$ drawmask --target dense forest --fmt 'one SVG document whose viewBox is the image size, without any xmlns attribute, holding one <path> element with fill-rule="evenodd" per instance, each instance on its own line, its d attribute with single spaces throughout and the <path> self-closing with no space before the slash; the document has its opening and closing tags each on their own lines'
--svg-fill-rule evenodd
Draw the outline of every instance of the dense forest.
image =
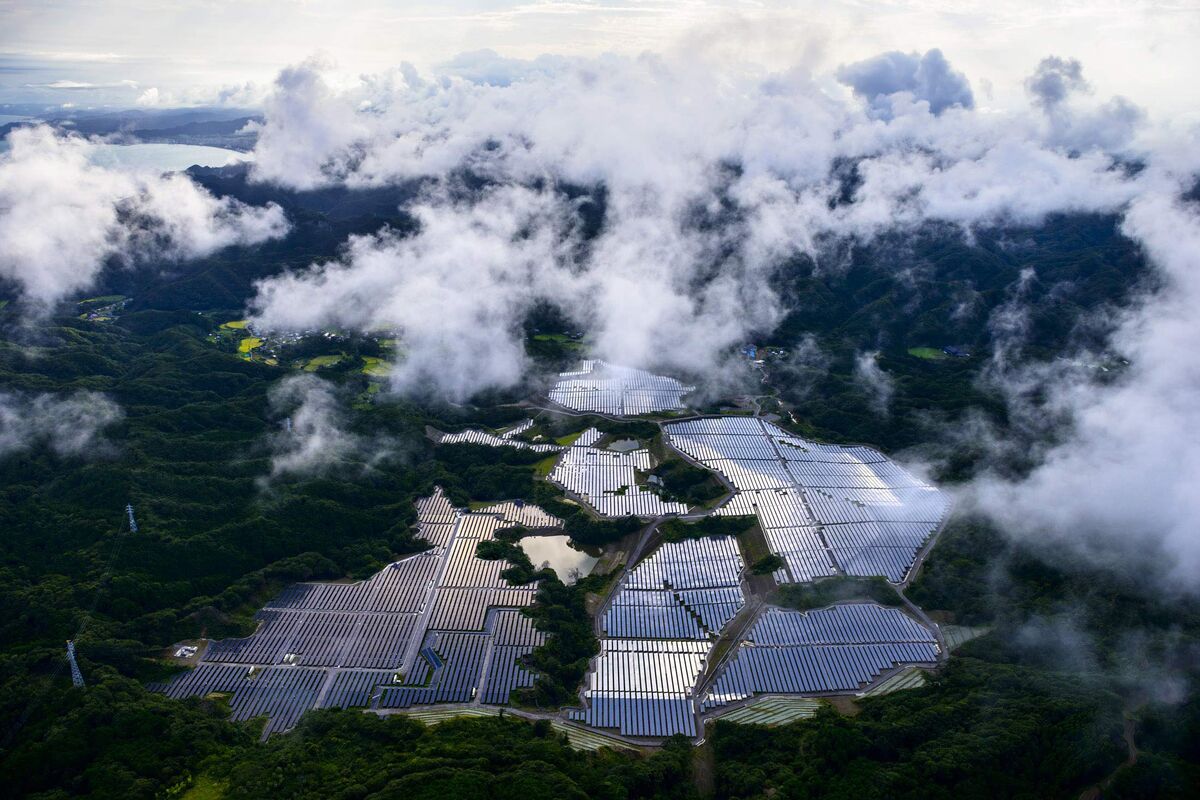
<svg viewBox="0 0 1200 800">
<path fill-rule="evenodd" d="M 347 712 L 311 712 L 296 730 L 261 744 L 254 724 L 234 725 L 216 701 L 175 702 L 147 691 L 143 682 L 164 677 L 162 650 L 178 640 L 245 634 L 259 605 L 293 580 L 365 577 L 395 557 L 424 547 L 412 532 L 413 500 L 440 484 L 457 504 L 522 497 L 561 517 L 576 541 L 604 545 L 638 530 L 637 520 L 597 522 L 539 478 L 539 453 L 473 446 L 435 447 L 425 430 L 500 425 L 523 418 L 529 386 L 460 406 L 376 393 L 353 359 L 320 371 L 343 407 L 342 430 L 358 444 L 319 471 L 280 472 L 275 465 L 286 415 L 272 394 L 290 369 L 248 360 L 210 337 L 222 322 L 237 317 L 256 278 L 333 255 L 348 233 L 413 225 L 396 207 L 409 188 L 378 193 L 322 192 L 277 196 L 297 226 L 288 239 L 253 250 L 231 248 L 183 269 L 109 270 L 102 291 L 132 295 L 132 303 L 114 322 L 93 322 L 71 311 L 30 323 L 16 302 L 0 308 L 0 387 L 14 398 L 102 393 L 122 411 L 84 451 L 61 452 L 42 440 L 0 451 L 0 778 L 12 795 L 45 798 L 294 797 L 1070 797 L 1100 785 L 1108 797 L 1189 797 L 1200 789 L 1200 702 L 1195 694 L 1200 608 L 1077 565 L 1060 553 L 1011 541 L 984 521 L 961 517 L 946 532 L 906 596 L 946 622 L 988 627 L 922 688 L 859 701 L 777 729 L 717 723 L 700 749 L 676 740 L 656 752 L 578 754 L 549 726 L 517 719 L 458 720 L 427 728 L 408 719 Z M 783 423 L 824 439 L 873 443 L 891 451 L 935 445 L 967 413 L 982 413 L 1004 431 L 1006 405 L 979 379 L 1000 336 L 988 322 L 1021 283 L 1031 318 L 1019 344 L 1025 359 L 1045 360 L 1104 343 L 1090 312 L 1126 303 L 1144 272 L 1137 254 L 1106 217 L 1054 218 L 1039 230 L 978 232 L 972 242 L 945 230 L 849 251 L 838 270 L 800 259 L 775 276 L 795 312 L 759 342 L 790 353 L 766 364 L 776 401 L 792 413 Z M 580 587 L 546 580 L 534 612 L 553 637 L 534 657 L 544 677 L 524 701 L 554 707 L 571 695 L 594 648 Z M 853 374 L 856 355 L 866 349 L 895 381 L 890 414 L 879 414 Z M 667 492 L 698 503 L 712 499 L 715 486 L 701 473 L 678 461 L 659 470 Z M 550 423 L 556 437 L 593 423 L 609 434 L 654 438 L 654 425 L 583 419 Z M 576 350 L 532 335 L 550 322 L 531 325 L 529 351 L 546 372 L 571 361 Z M 229 171 L 199 171 L 208 187 L 259 202 L 264 189 Z M 966 478 L 983 454 L 960 447 L 940 463 L 943 478 Z M 74 637 L 88 687 L 72 689 L 61 646 Z M 729 532 L 737 519 L 663 531 L 668 538 Z M 951 345 L 970 351 L 968 358 L 930 358 L 910 353 Z M 787 602 L 806 608 L 829 600 L 795 590 Z M 895 602 L 876 585 L 849 590 Z M 134 506 L 139 530 L 128 530 L 125 503 Z M 532 565 L 518 564 L 515 582 L 532 579 Z M 603 219 L 599 199 L 580 212 Z"/>
</svg>

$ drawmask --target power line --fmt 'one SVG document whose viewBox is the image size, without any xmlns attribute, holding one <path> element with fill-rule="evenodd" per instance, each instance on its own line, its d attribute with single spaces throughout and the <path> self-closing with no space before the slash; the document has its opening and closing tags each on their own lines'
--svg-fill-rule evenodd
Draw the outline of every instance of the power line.
<svg viewBox="0 0 1200 800">
<path fill-rule="evenodd" d="M 74 642 L 84 633 L 96 608 L 119 555 L 128 530 L 126 521 L 133 525 L 132 530 L 137 531 L 131 503 L 126 505 L 127 519 L 123 519 L 119 528 L 106 564 L 97 584 L 97 588 L 90 608 L 85 611 L 75 635 L 67 642 L 67 659 L 58 660 L 55 667 L 47 676 L 51 687 L 66 666 L 70 666 L 74 685 L 78 687 L 85 685 L 75 657 Z M 7 731 L 0 742 L 0 750 L 7 749 L 14 737 L 26 723 L 31 715 L 34 707 L 34 698 L 31 697 L 22 714 Z"/>
<path fill-rule="evenodd" d="M 73 684 L 76 687 L 83 687 L 85 684 L 75 656 L 74 640 L 67 640 L 67 656 L 70 666 Z"/>
</svg>

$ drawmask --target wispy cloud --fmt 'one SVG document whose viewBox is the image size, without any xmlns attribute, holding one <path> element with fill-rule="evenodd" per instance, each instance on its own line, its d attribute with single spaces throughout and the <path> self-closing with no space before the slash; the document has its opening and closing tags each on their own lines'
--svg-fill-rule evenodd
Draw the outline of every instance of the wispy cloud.
<svg viewBox="0 0 1200 800">
<path fill-rule="evenodd" d="M 271 455 L 271 473 L 260 481 L 262 488 L 268 488 L 272 480 L 288 477 L 308 477 L 326 474 L 333 469 L 361 471 L 378 463 L 395 454 L 393 443 L 385 437 L 360 435 L 349 431 L 343 401 L 336 386 L 314 375 L 303 374 L 286 377 L 271 388 L 269 396 L 271 414 L 282 427 L 270 437 Z"/>
<path fill-rule="evenodd" d="M 103 394 L 90 391 L 80 391 L 70 394 L 39 393 L 35 394 L 0 391 L 0 457 L 45 446 L 60 457 L 83 457 L 107 455 L 113 446 L 104 438 L 105 431 L 122 419 L 124 414 L 120 406 Z"/>
<path fill-rule="evenodd" d="M 216 198 L 184 175 L 128 171 L 94 165 L 89 159 L 93 144 L 77 136 L 61 136 L 44 126 L 15 130 L 7 138 L 8 150 L 0 154 L 0 277 L 14 284 L 29 307 L 46 310 L 72 293 L 91 286 L 108 259 L 135 265 L 155 257 L 180 260 L 198 257 L 230 245 L 253 243 L 283 235 L 289 226 L 278 205 L 255 208 L 228 198 Z"/>
<path fill-rule="evenodd" d="M 128 80 L 106 83 L 95 83 L 63 79 L 45 83 L 26 83 L 25 88 L 74 91 L 83 91 L 118 88 L 126 88 L 135 89 L 139 86 L 136 81 Z"/>
<path fill-rule="evenodd" d="M 1181 588 L 1200 575 L 1200 547 L 1191 532 L 1200 463 L 1179 441 L 1180 433 L 1200 427 L 1196 307 L 1200 306 L 1200 225 L 1194 205 L 1181 199 L 1198 167 L 1194 137 L 1170 138 L 1159 130 L 1135 147 L 1146 119 L 1108 111 L 1115 103 L 1067 93 L 1049 115 L 1041 98 L 1020 114 L 980 113 L 961 101 L 934 110 L 917 81 L 890 92 L 862 91 L 862 103 L 839 100 L 806 74 L 731 77 L 686 60 L 602 58 L 519 64 L 492 58 L 474 79 L 425 80 L 411 70 L 368 77 L 348 88 L 329 83 L 316 62 L 285 71 L 269 103 L 255 166 L 257 179 L 305 188 L 335 185 L 364 188 L 425 178 L 431 187 L 408 208 L 421 226 L 410 238 L 385 232 L 353 240 L 341 259 L 262 282 L 252 308 L 262 324 L 283 327 L 398 328 L 410 351 L 394 375 L 397 390 L 438 391 L 455 398 L 520 380 L 524 366 L 520 322 L 536 301 L 555 302 L 583 330 L 594 353 L 625 363 L 710 374 L 721 369 L 730 346 L 777 323 L 783 307 L 771 280 L 782 263 L 804 256 L 821 269 L 837 269 L 844 244 L 918 230 L 928 223 L 955 225 L 967 235 L 977 226 L 1036 225 L 1053 213 L 1115 214 L 1165 280 L 1165 288 L 1118 324 L 1117 346 L 1134 362 L 1127 378 L 1108 388 L 1067 382 L 1059 371 L 1043 367 L 1023 373 L 1021 286 L 991 322 L 1009 357 L 989 377 L 1042 390 L 1065 438 L 1043 442 L 1041 466 L 1025 479 L 990 477 L 974 486 L 977 503 L 1015 535 L 1056 536 L 1099 563 L 1118 565 L 1131 549 L 1160 553 L 1156 568 Z M 886 410 L 893 385 L 869 352 L 856 361 L 858 380 Z M 486 188 L 467 190 L 448 177 L 465 170 L 485 180 Z M 838 165 L 855 167 L 850 190 Z M 888 99 L 888 115 L 874 108 L 881 93 Z"/>
</svg>

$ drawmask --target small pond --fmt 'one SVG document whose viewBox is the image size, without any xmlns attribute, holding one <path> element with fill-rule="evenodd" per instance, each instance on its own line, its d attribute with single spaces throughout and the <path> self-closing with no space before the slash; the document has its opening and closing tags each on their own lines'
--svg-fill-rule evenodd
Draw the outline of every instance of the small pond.
<svg viewBox="0 0 1200 800">
<path fill-rule="evenodd" d="M 579 576 L 587 576 L 598 560 L 598 555 L 592 555 L 571 544 L 570 537 L 563 535 L 552 536 L 529 536 L 520 540 L 519 544 L 536 569 L 547 563 L 565 584 L 574 584 L 576 572 Z"/>
</svg>

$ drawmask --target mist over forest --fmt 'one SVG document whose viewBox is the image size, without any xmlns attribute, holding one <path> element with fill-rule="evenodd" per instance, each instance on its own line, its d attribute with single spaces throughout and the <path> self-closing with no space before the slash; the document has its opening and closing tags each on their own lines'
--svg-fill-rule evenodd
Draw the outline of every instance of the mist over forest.
<svg viewBox="0 0 1200 800">
<path fill-rule="evenodd" d="M 1200 458 L 1191 433 L 1200 428 L 1200 151 L 1193 126 L 1093 84 L 1092 65 L 1058 50 L 1031 61 L 1011 87 L 986 86 L 948 47 L 905 47 L 820 65 L 799 53 L 783 68 L 717 59 L 697 49 L 514 57 L 477 49 L 437 64 L 345 73 L 323 55 L 293 60 L 265 81 L 198 96 L 136 84 L 137 102 L 84 107 L 7 102 L 0 158 L 0 700 L 0 780 L 25 797 L 593 797 L 1189 797 L 1199 788 Z M 968 632 L 913 689 L 836 698 L 805 718 L 771 726 L 712 719 L 699 735 L 579 754 L 550 720 L 579 702 L 600 648 L 593 616 L 620 580 L 632 542 L 755 536 L 737 517 L 707 516 L 731 486 L 674 450 L 661 415 L 623 416 L 548 404 L 547 391 L 585 358 L 675 378 L 691 388 L 688 415 L 761 417 L 805 441 L 872 447 L 953 498 L 953 510 L 904 581 L 834 579 L 775 586 L 780 559 L 761 561 L 745 582 L 779 608 L 813 610 L 848 601 L 918 608 L 931 624 Z M 431 550 L 414 503 L 438 488 L 461 510 L 514 499 L 546 510 L 609 568 L 573 582 L 529 562 L 515 532 L 479 547 L 478 559 L 505 559 L 508 584 L 537 590 L 527 616 L 546 639 L 524 661 L 533 676 L 506 713 L 425 724 L 406 715 L 310 710 L 291 731 L 264 737 L 261 719 L 232 722 L 228 697 L 169 698 L 152 688 L 179 677 L 178 644 L 253 635 L 263 606 L 295 582 L 365 580 L 400 558 Z M 648 449 L 658 492 L 706 519 L 605 518 L 553 480 L 547 449 L 440 443 L 443 432 L 503 433 L 532 418 L 515 442 L 567 449 L 583 431 Z M 104 162 L 102 148 L 151 144 L 232 148 L 244 161 L 167 172 Z M 72 687 L 63 641 L 74 641 L 86 687 Z"/>
</svg>

